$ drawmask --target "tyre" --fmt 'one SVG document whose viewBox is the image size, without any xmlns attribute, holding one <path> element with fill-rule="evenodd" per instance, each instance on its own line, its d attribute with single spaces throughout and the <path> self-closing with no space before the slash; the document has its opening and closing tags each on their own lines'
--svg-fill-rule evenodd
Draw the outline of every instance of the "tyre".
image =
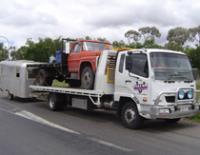
<svg viewBox="0 0 200 155">
<path fill-rule="evenodd" d="M 48 72 L 43 69 L 40 69 L 38 73 L 37 74 L 36 78 L 34 82 L 35 85 L 47 86 L 51 86 L 52 84 L 53 79 L 50 78 L 48 74 Z"/>
<path fill-rule="evenodd" d="M 83 68 L 81 75 L 81 88 L 86 89 L 93 89 L 94 79 L 94 74 L 91 67 L 89 66 L 87 66 Z"/>
<path fill-rule="evenodd" d="M 127 104 L 126 102 L 122 108 L 121 114 L 121 118 L 122 122 L 125 127 L 133 129 L 137 129 L 141 127 L 143 120 L 141 116 L 139 114 L 137 108 L 135 104 L 131 102 L 127 102 Z"/>
<path fill-rule="evenodd" d="M 14 95 L 10 93 L 8 93 L 8 97 L 10 100 L 14 100 Z"/>
<path fill-rule="evenodd" d="M 74 87 L 75 88 L 80 87 L 80 81 L 78 80 L 72 80 L 74 79 L 70 80 L 69 79 L 68 83 L 70 87 Z"/>
<path fill-rule="evenodd" d="M 178 118 L 174 119 L 165 119 L 166 123 L 170 123 L 174 124 L 179 122 L 181 119 L 182 118 Z"/>
<path fill-rule="evenodd" d="M 64 110 L 65 108 L 65 96 L 60 94 L 50 93 L 52 94 L 49 94 L 48 102 L 49 108 L 53 111 Z"/>
</svg>

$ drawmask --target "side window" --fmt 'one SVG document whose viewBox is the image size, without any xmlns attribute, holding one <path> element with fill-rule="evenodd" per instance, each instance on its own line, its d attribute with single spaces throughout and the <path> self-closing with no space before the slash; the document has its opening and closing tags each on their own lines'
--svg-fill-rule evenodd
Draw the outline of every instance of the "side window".
<svg viewBox="0 0 200 155">
<path fill-rule="evenodd" d="M 148 63 L 146 54 L 142 53 L 135 53 L 137 54 L 133 54 L 126 57 L 132 57 L 127 59 L 129 59 L 130 62 L 130 59 L 132 60 L 130 69 L 129 70 L 130 72 L 143 77 L 147 77 L 149 76 L 148 73 L 149 75 L 148 68 Z"/>
<path fill-rule="evenodd" d="M 119 68 L 119 72 L 122 73 L 123 72 L 124 62 L 125 58 L 125 54 L 122 54 L 120 59 Z"/>
<path fill-rule="evenodd" d="M 80 52 L 81 48 L 81 45 L 77 43 L 74 47 L 74 48 L 73 52 L 77 53 Z"/>
</svg>

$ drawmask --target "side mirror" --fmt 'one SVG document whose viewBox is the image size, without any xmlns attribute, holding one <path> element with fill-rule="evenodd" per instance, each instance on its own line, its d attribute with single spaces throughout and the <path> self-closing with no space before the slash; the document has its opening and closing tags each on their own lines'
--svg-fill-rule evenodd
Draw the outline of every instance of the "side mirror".
<svg viewBox="0 0 200 155">
<path fill-rule="evenodd" d="M 127 56 L 126 59 L 126 70 L 130 71 L 132 68 L 132 57 L 131 56 Z"/>
</svg>

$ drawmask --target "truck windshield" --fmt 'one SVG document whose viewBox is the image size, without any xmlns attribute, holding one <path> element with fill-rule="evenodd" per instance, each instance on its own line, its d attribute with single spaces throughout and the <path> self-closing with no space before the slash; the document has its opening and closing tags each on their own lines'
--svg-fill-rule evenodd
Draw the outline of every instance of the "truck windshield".
<svg viewBox="0 0 200 155">
<path fill-rule="evenodd" d="M 104 43 L 92 42 L 84 42 L 84 50 L 89 51 L 100 51 L 112 49 L 112 45 Z"/>
<path fill-rule="evenodd" d="M 151 65 L 154 71 L 155 79 L 158 80 L 163 80 L 182 81 L 192 81 L 194 80 L 192 70 L 191 65 L 189 61 L 187 56 L 182 54 L 173 53 L 157 52 L 153 52 L 150 54 L 151 64 Z"/>
</svg>

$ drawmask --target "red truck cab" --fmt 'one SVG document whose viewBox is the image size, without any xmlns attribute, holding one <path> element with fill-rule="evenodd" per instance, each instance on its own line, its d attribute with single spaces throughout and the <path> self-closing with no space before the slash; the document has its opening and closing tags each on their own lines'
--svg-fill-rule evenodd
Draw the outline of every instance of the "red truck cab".
<svg viewBox="0 0 200 155">
<path fill-rule="evenodd" d="M 98 59 L 101 53 L 101 51 L 106 50 L 112 49 L 112 45 L 108 42 L 99 41 L 89 40 L 78 40 L 70 43 L 70 53 L 68 54 L 67 61 L 67 66 L 69 75 L 69 79 L 68 82 L 72 87 L 76 86 L 77 87 L 81 85 L 81 88 L 90 89 L 94 88 L 93 87 L 94 79 L 97 66 Z"/>
</svg>

